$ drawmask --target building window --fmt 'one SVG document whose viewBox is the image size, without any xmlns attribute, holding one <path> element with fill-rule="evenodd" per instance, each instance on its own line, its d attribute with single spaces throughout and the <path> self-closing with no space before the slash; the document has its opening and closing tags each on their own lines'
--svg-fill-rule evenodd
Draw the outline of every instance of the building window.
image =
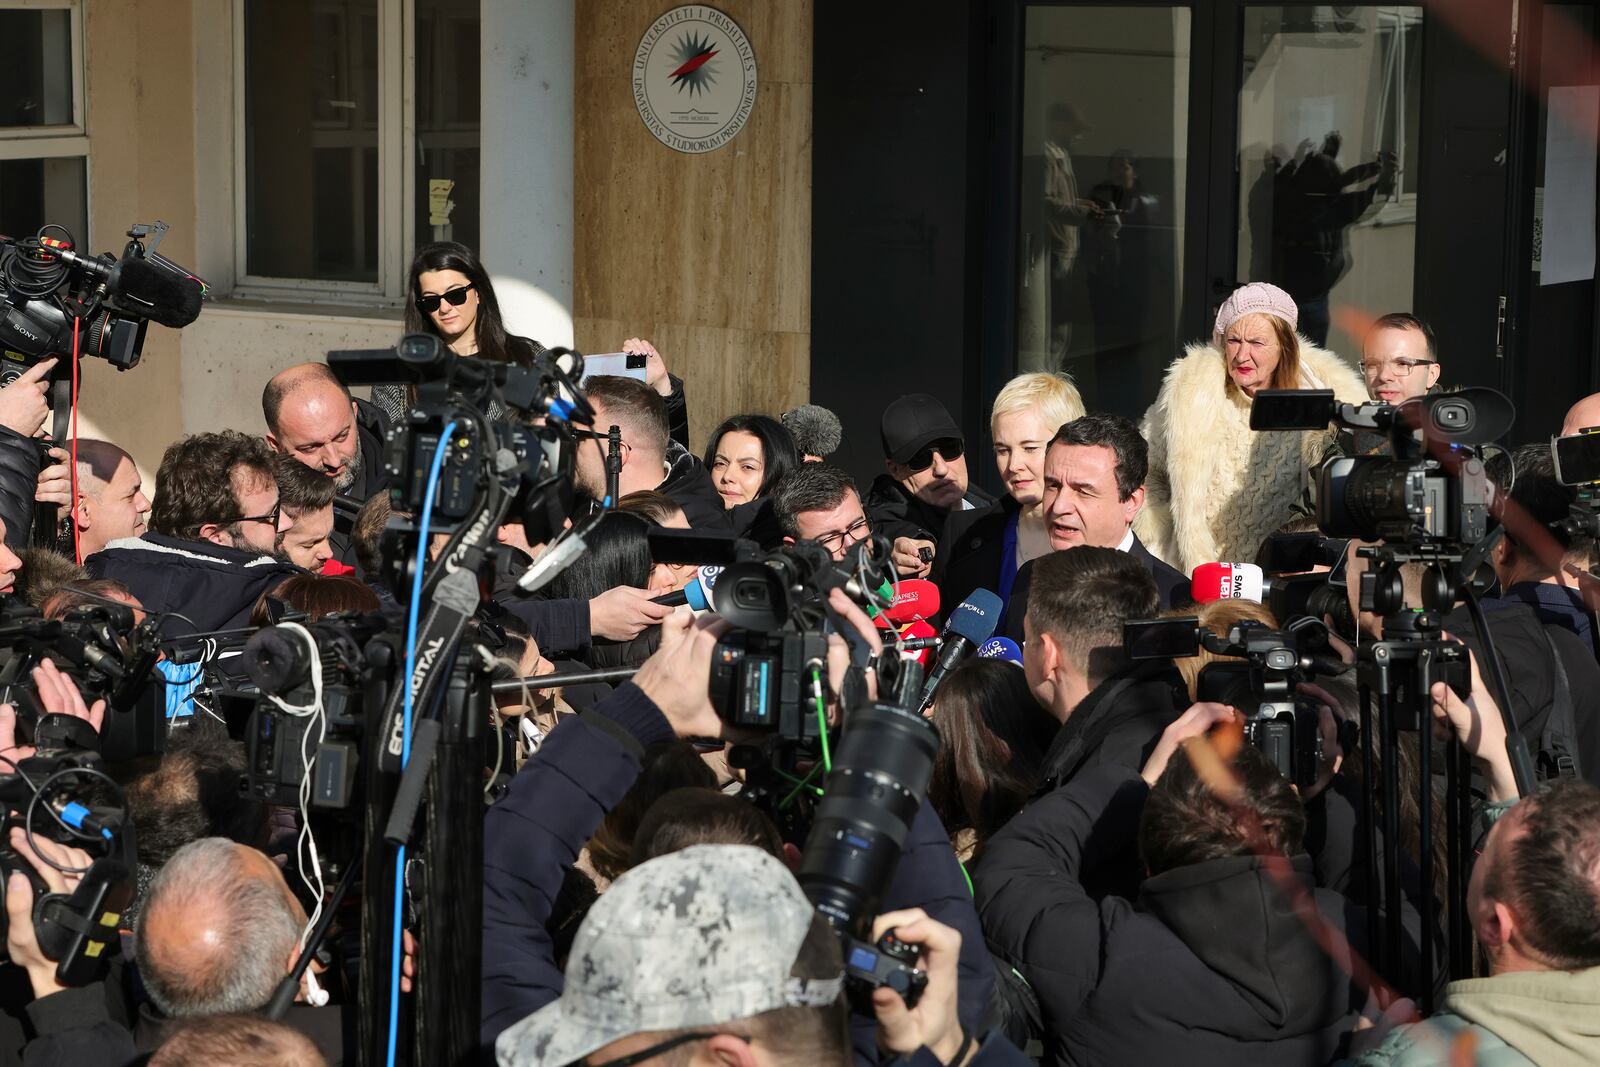
<svg viewBox="0 0 1600 1067">
<path fill-rule="evenodd" d="M 49 223 L 69 230 L 81 251 L 92 247 L 88 230 L 87 179 L 88 142 L 84 120 L 82 10 L 77 0 L 0 0 L 0 232 L 16 236 L 31 235 Z"/>
<path fill-rule="evenodd" d="M 452 239 L 475 245 L 478 238 L 479 78 L 479 0 L 237 0 L 238 114 L 238 289 L 244 295 L 293 295 L 393 302 L 403 299 L 404 275 L 415 247 L 430 240 Z"/>
</svg>

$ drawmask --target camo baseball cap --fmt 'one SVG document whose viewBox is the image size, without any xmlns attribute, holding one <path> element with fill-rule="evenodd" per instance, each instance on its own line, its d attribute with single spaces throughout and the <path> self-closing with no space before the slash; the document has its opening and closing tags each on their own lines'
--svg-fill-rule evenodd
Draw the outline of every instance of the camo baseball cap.
<svg viewBox="0 0 1600 1067">
<path fill-rule="evenodd" d="M 821 1007 L 835 1002 L 842 988 L 842 976 L 804 980 L 791 974 L 816 913 L 790 872 L 776 858 L 757 848 L 739 845 L 699 845 L 653 859 L 623 874 L 596 902 L 578 930 L 567 964 L 563 996 L 506 1030 L 495 1043 L 501 1067 L 560 1067 L 628 1035 L 730 1023 L 783 1007 Z"/>
</svg>

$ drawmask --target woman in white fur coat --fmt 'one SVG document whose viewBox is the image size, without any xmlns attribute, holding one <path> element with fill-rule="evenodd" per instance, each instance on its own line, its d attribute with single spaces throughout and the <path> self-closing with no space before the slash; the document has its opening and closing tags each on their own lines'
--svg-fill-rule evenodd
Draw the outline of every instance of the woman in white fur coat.
<svg viewBox="0 0 1600 1067">
<path fill-rule="evenodd" d="M 1267 283 L 1251 283 L 1236 290 L 1220 308 L 1212 342 L 1192 344 L 1169 368 L 1155 402 L 1147 411 L 1141 429 L 1149 444 L 1147 499 L 1133 526 L 1138 537 L 1152 553 L 1187 574 L 1206 561 L 1253 561 L 1263 540 L 1289 518 L 1312 468 L 1333 440 L 1334 431 L 1253 431 L 1248 427 L 1253 398 L 1259 389 L 1332 389 L 1339 400 L 1358 404 L 1368 399 L 1362 379 L 1340 356 L 1315 346 L 1295 332 L 1298 310 L 1289 294 Z"/>
</svg>

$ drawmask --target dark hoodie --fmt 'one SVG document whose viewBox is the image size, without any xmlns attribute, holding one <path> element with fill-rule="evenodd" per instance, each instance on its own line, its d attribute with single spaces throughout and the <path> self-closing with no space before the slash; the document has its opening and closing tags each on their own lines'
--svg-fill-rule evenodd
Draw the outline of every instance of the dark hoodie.
<svg viewBox="0 0 1600 1067">
<path fill-rule="evenodd" d="M 989 842 L 974 879 L 980 915 L 994 952 L 1019 971 L 1038 997 L 1044 1023 L 1045 1064 L 1182 1064 L 1186 1067 L 1324 1064 L 1338 1055 L 1363 1001 L 1339 963 L 1322 951 L 1259 856 L 1231 857 L 1178 868 L 1146 880 L 1135 902 L 1110 895 L 1097 903 L 1081 886 L 1082 871 L 1102 851 L 1130 847 L 1147 790 L 1135 773 L 1119 767 L 1088 768 L 1070 784 L 1033 803 Z M 1364 930 L 1360 909 L 1337 894 L 1314 888 L 1308 856 L 1284 860 L 1290 880 L 1308 895 L 1340 944 Z"/>
<path fill-rule="evenodd" d="M 0 426 L 0 519 L 5 523 L 5 543 L 14 550 L 18 551 L 30 544 L 36 486 L 41 467 L 41 451 L 37 441 L 24 437 L 7 427 Z"/>
<path fill-rule="evenodd" d="M 259 596 L 302 570 L 269 555 L 150 532 L 140 537 L 116 540 L 84 562 L 92 577 L 121 580 L 148 611 L 181 613 L 184 618 L 169 618 L 162 630 L 169 637 L 246 626 L 250 611 Z"/>
</svg>

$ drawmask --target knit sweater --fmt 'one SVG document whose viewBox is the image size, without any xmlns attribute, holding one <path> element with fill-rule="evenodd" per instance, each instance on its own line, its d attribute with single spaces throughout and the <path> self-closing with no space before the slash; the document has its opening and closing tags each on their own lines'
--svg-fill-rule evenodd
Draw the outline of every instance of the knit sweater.
<svg viewBox="0 0 1600 1067">
<path fill-rule="evenodd" d="M 1156 400 L 1146 413 L 1141 429 L 1149 444 L 1148 500 L 1133 524 L 1136 534 L 1153 554 L 1187 574 L 1204 561 L 1253 561 L 1262 541 L 1288 519 L 1304 488 L 1310 468 L 1319 461 L 1334 437 L 1334 431 L 1251 431 L 1249 424 L 1252 399 L 1229 386 L 1224 355 L 1210 343 L 1196 343 L 1170 365 Z M 1343 358 L 1300 337 L 1300 389 L 1333 389 L 1338 400 L 1359 404 L 1367 399 L 1362 380 Z"/>
</svg>

